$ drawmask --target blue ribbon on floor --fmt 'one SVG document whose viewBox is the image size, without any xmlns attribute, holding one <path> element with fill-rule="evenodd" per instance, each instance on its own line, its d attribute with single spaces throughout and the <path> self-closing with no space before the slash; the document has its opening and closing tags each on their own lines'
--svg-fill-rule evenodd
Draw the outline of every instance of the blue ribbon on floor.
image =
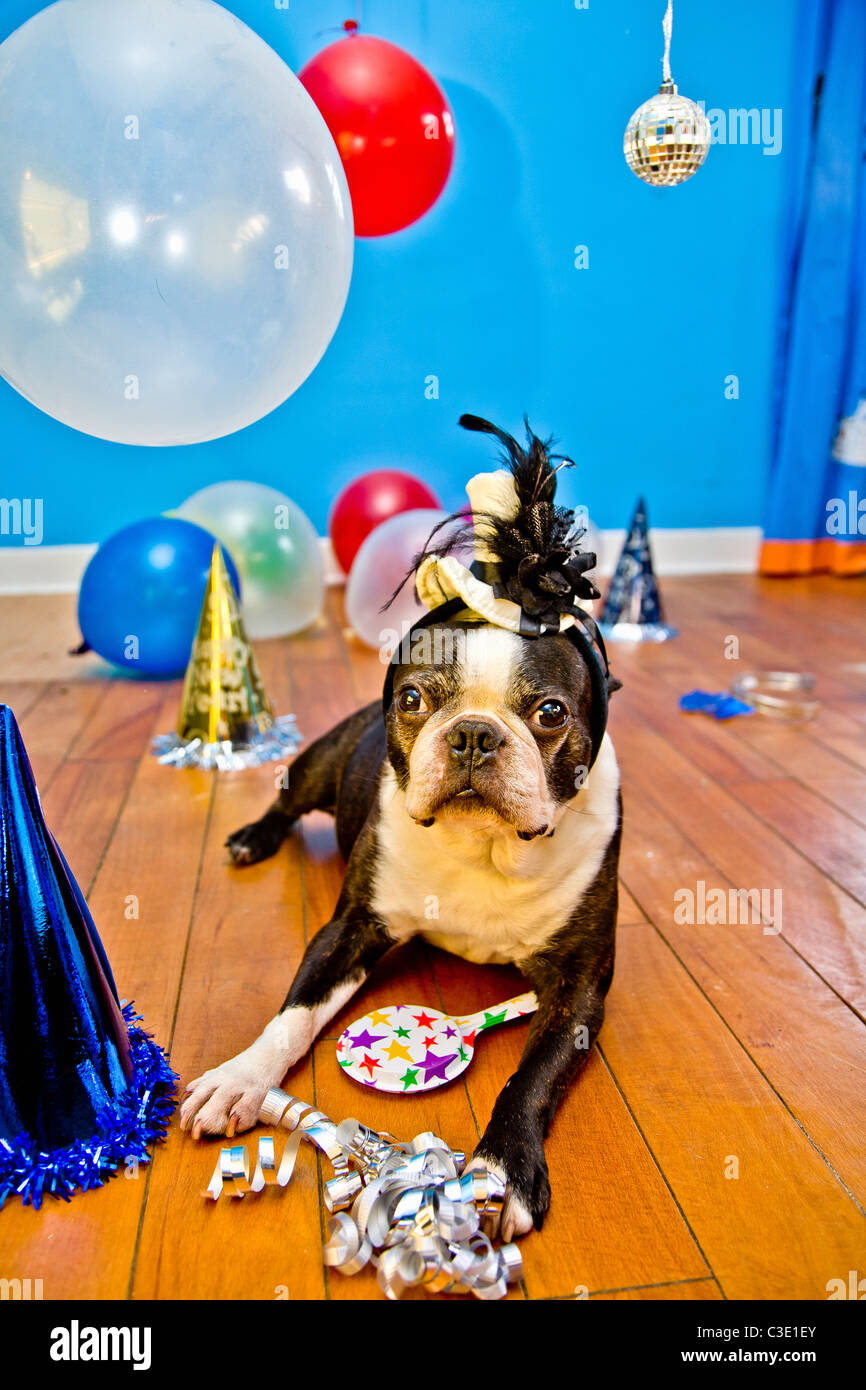
<svg viewBox="0 0 866 1390">
<path fill-rule="evenodd" d="M 738 715 L 754 715 L 754 707 L 726 692 L 708 692 L 696 689 L 683 695 L 679 702 L 680 709 L 687 712 L 702 712 L 721 720 L 727 719 Z"/>
</svg>

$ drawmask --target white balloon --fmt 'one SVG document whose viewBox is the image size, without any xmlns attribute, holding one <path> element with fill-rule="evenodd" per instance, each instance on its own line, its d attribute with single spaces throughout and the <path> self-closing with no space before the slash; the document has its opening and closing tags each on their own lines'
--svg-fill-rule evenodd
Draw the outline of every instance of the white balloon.
<svg viewBox="0 0 866 1390">
<path fill-rule="evenodd" d="M 395 515 L 383 522 L 365 539 L 352 564 L 345 591 L 345 611 L 352 628 L 366 645 L 377 649 L 386 658 L 409 629 L 427 611 L 417 598 L 412 577 L 408 579 L 393 603 L 382 612 L 382 607 L 405 577 L 416 555 L 422 551 L 433 529 L 448 517 L 448 512 L 436 509 L 415 509 Z M 441 542 L 448 533 L 446 529 L 435 538 Z"/>
<path fill-rule="evenodd" d="M 229 12 L 208 0 L 62 0 L 32 17 L 0 46 L 0 372 L 19 392 L 56 419 L 98 437 L 129 444 L 168 445 L 205 441 L 242 429 L 282 403 L 313 371 L 337 327 L 347 296 L 354 252 L 351 202 L 338 152 L 322 117 L 296 77 L 269 46 Z"/>
</svg>

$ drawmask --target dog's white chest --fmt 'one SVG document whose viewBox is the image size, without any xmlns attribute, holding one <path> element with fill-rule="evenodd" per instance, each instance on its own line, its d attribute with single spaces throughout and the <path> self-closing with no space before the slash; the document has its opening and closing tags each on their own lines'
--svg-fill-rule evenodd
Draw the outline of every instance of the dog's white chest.
<svg viewBox="0 0 866 1390">
<path fill-rule="evenodd" d="M 434 944 L 474 962 L 510 963 L 526 959 L 566 922 L 595 877 L 618 821 L 619 774 L 612 743 L 605 737 L 595 765 L 581 793 L 561 811 L 554 835 L 523 843 L 513 835 L 491 838 L 466 823 L 465 828 L 437 823 L 427 828 L 416 825 L 405 810 L 404 799 L 391 769 L 386 769 L 380 793 L 379 848 L 371 906 L 399 941 L 420 934 Z"/>
</svg>

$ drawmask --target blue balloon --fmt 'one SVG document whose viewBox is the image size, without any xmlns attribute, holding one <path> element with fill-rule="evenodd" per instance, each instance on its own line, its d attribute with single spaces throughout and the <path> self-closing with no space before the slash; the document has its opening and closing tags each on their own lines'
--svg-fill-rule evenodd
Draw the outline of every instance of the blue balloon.
<svg viewBox="0 0 866 1390">
<path fill-rule="evenodd" d="M 79 589 L 78 617 L 82 635 L 95 652 L 127 672 L 151 678 L 172 678 L 183 674 L 188 663 L 204 597 L 215 540 L 204 528 L 178 518 L 155 517 L 127 526 L 101 545 L 89 563 Z M 221 549 L 235 593 L 241 593 L 237 570 L 226 549 Z"/>
</svg>

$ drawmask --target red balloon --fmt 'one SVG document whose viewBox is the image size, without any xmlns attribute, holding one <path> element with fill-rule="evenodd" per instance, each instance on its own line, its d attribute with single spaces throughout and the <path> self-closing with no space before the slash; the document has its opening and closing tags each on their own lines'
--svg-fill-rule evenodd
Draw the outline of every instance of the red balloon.
<svg viewBox="0 0 866 1390">
<path fill-rule="evenodd" d="M 354 559 L 364 540 L 382 522 L 401 512 L 423 508 L 441 508 L 441 501 L 426 485 L 412 475 L 396 470 L 379 470 L 366 474 L 349 484 L 338 496 L 333 506 L 329 522 L 329 531 L 335 555 L 344 573 L 348 575 Z"/>
<path fill-rule="evenodd" d="M 298 76 L 323 116 L 340 153 L 351 194 L 357 236 L 375 236 L 397 231 L 414 222 L 429 209 L 444 187 L 453 161 L 454 123 L 446 98 L 429 72 L 406 51 L 383 39 L 356 34 L 327 46 L 306 65 Z"/>
</svg>

